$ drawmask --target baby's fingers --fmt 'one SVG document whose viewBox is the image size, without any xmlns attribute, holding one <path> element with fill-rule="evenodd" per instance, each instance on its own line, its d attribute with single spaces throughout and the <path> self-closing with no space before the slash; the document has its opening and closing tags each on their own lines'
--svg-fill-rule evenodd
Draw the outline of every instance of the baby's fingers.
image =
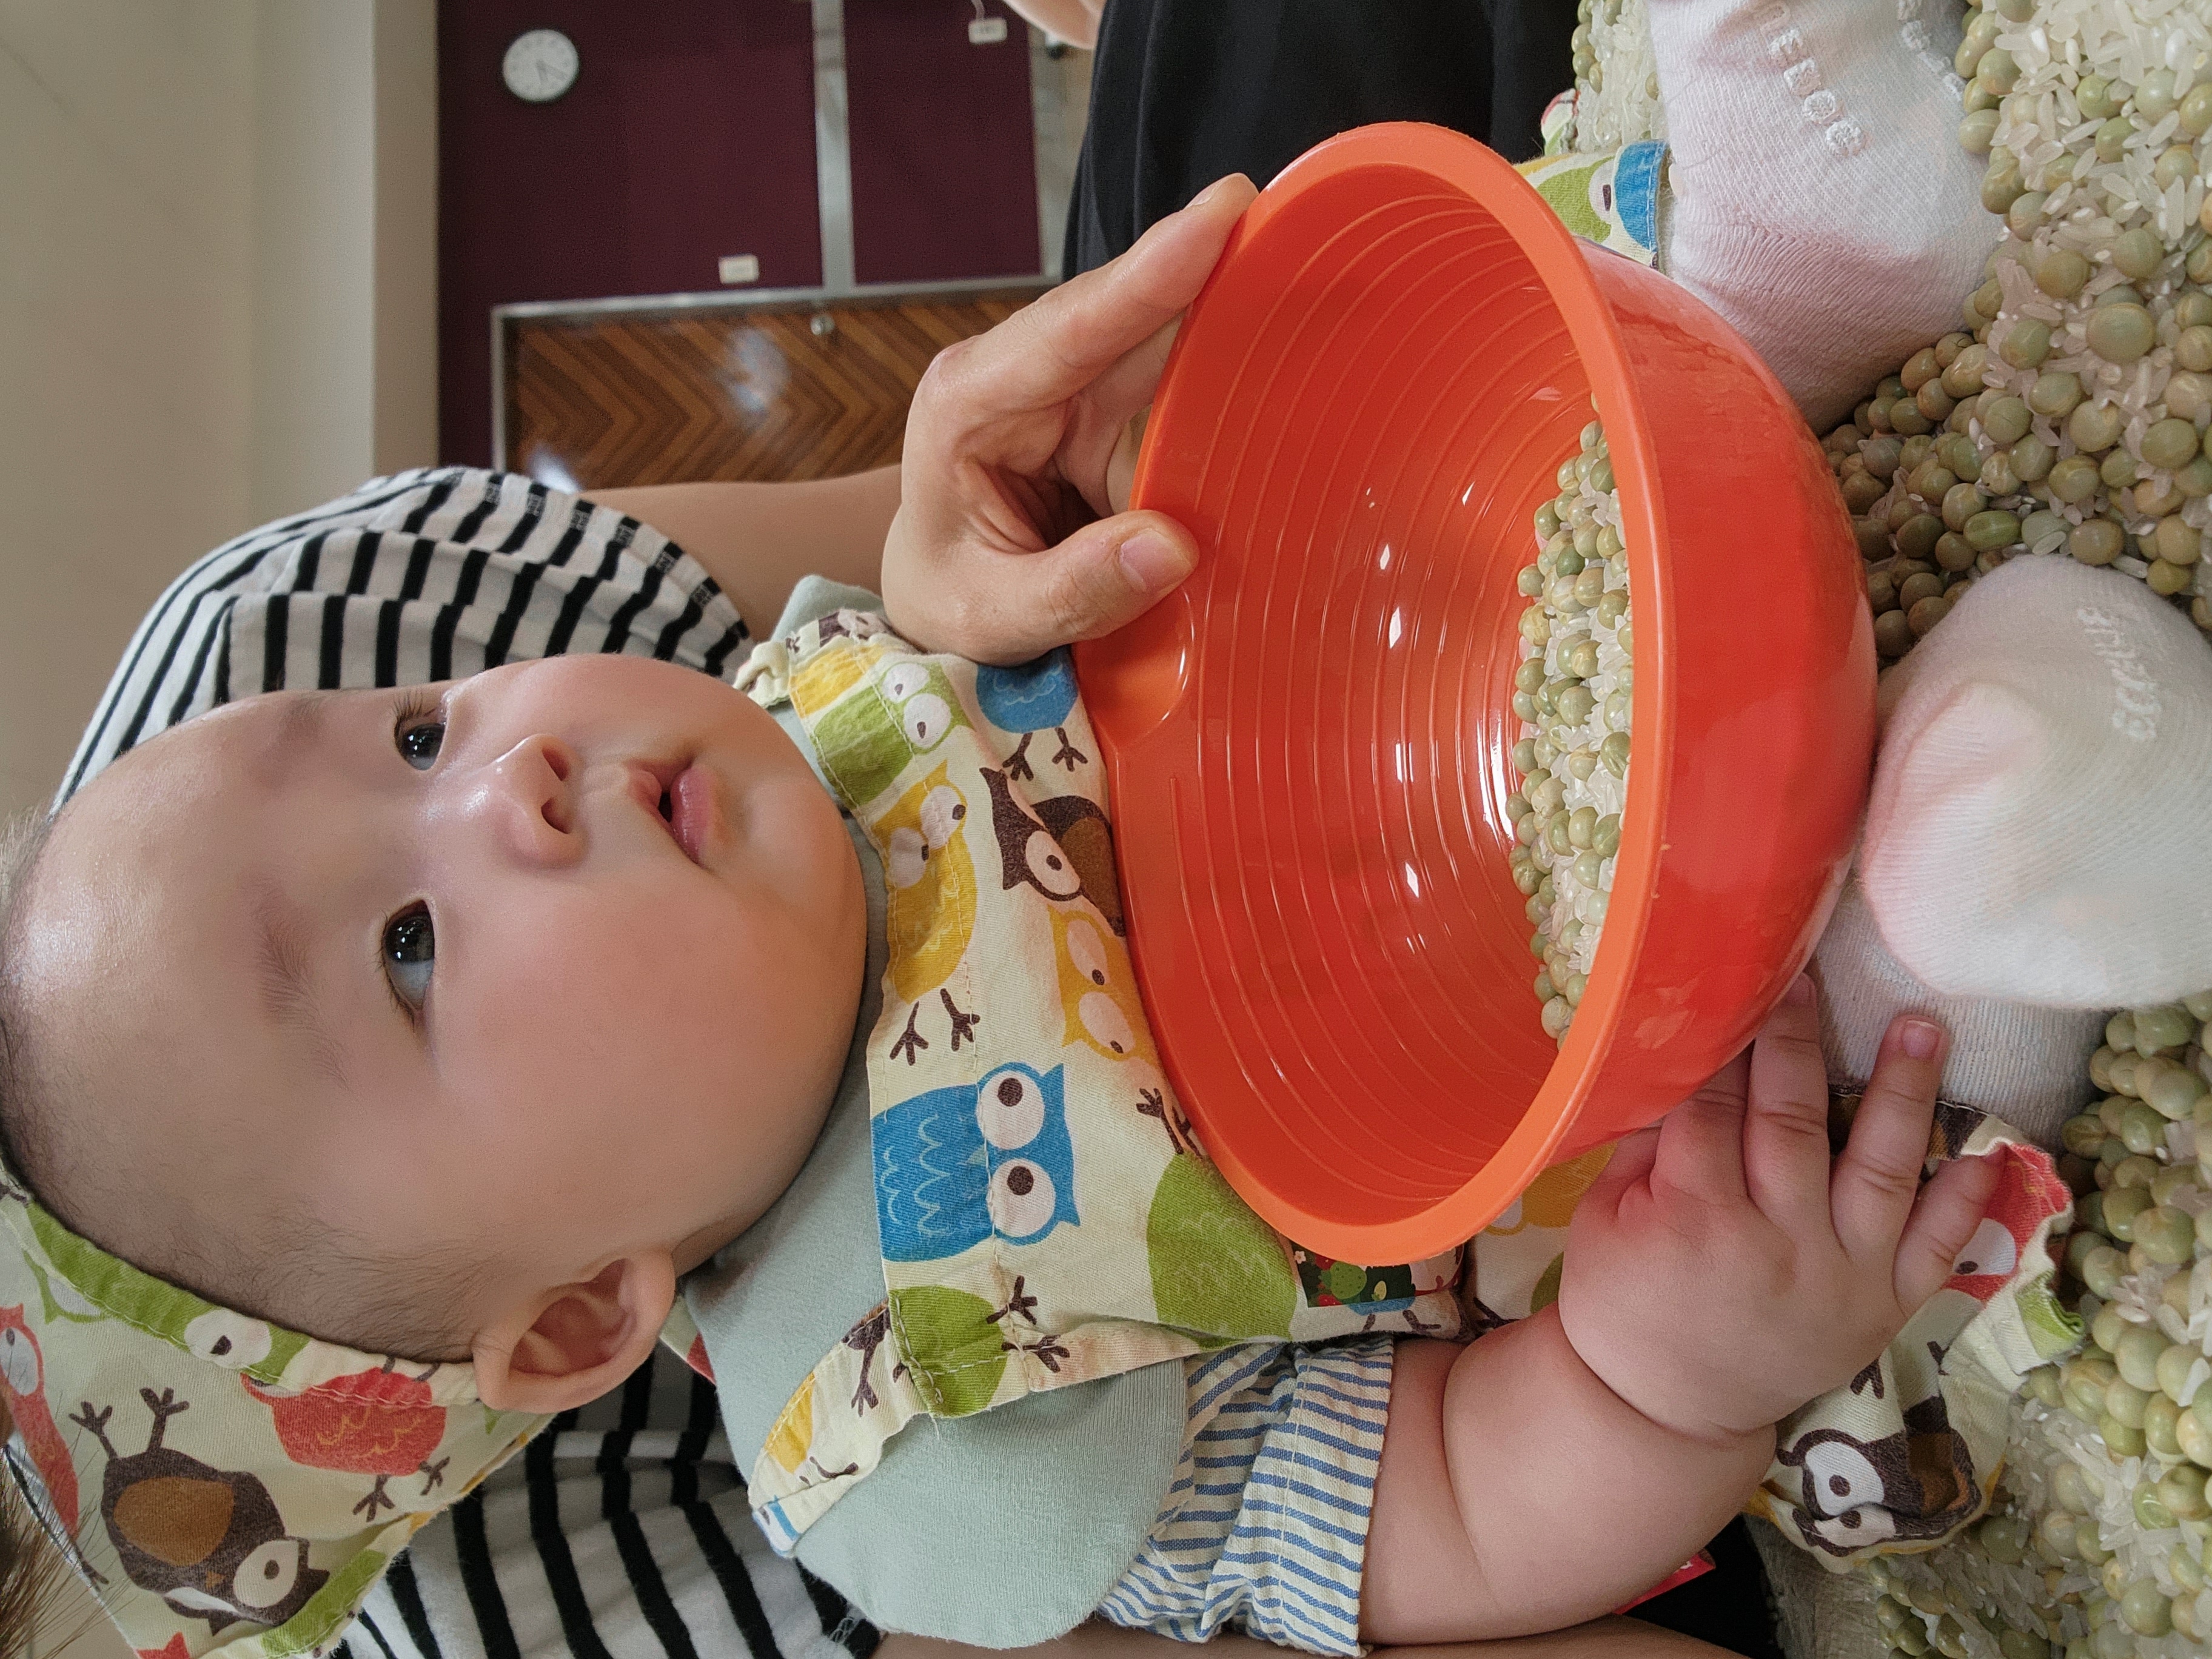
<svg viewBox="0 0 2212 1659">
<path fill-rule="evenodd" d="M 1923 1189 L 1898 1249 L 1893 1282 L 1899 1307 L 1910 1316 L 1951 1277 L 1955 1265 L 1973 1238 L 1999 1178 L 2002 1154 L 1948 1162 Z"/>
<path fill-rule="evenodd" d="M 1846 1254 L 1856 1260 L 1891 1254 L 1902 1235 L 1918 1194 L 1920 1175 L 1928 1151 L 1945 1039 L 1942 1028 L 1926 1018 L 1908 1016 L 1892 1023 L 1858 1110 L 1846 1148 L 1836 1163 L 1830 1189 L 1836 1234 Z"/>
<path fill-rule="evenodd" d="M 1813 983 L 1802 974 L 1771 1015 L 1752 1050 L 1745 1146 L 1746 1180 L 1752 1200 L 1764 1213 L 1796 1238 L 1829 1237 L 1831 1157 L 1828 1133 L 1828 1083 L 1820 1048 L 1820 1024 Z"/>
</svg>

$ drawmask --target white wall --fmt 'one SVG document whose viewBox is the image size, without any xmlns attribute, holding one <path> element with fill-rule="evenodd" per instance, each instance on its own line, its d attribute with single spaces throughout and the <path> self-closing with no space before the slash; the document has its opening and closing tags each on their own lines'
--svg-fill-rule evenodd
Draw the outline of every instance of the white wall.
<svg viewBox="0 0 2212 1659">
<path fill-rule="evenodd" d="M 377 472 L 432 459 L 434 445 L 434 0 L 0 0 L 0 812 L 45 799 L 134 623 L 168 580 L 197 555 L 264 519 L 325 499 Z"/>
</svg>

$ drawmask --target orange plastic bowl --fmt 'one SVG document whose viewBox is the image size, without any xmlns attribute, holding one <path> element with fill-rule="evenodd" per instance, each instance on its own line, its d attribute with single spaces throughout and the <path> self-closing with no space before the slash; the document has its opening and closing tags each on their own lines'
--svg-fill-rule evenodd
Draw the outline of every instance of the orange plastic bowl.
<svg viewBox="0 0 2212 1659">
<path fill-rule="evenodd" d="M 1782 388 L 1741 339 L 1696 299 L 1643 266 L 1577 243 L 1528 185 L 1497 155 L 1448 130 L 1396 124 L 1344 134 L 1294 162 L 1249 210 L 1181 331 L 1147 430 L 1133 499 L 1188 525 L 1206 554 L 1195 575 L 1137 625 L 1078 649 L 1078 668 L 1108 768 L 1131 947 L 1165 1067 L 1205 1144 L 1235 1188 L 1280 1231 L 1332 1256 L 1370 1263 L 1417 1260 L 1471 1237 L 1504 1212 L 1546 1165 L 1654 1121 L 1738 1052 L 1811 952 L 1852 847 L 1873 745 L 1875 655 L 1853 538 L 1823 458 Z M 1540 1030 L 1523 899 L 1510 881 L 1510 678 L 1519 660 L 1517 572 L 1536 552 L 1532 518 L 1589 416 L 1592 394 L 1607 434 L 1629 544 L 1637 656 L 1632 769 L 1610 908 L 1587 992 L 1563 1048 Z"/>
</svg>

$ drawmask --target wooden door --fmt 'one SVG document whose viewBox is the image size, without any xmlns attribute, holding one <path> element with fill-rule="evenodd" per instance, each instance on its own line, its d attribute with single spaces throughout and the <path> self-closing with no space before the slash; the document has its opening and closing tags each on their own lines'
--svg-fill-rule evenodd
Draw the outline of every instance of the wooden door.
<svg viewBox="0 0 2212 1659">
<path fill-rule="evenodd" d="M 1039 283 L 982 289 L 834 300 L 804 297 L 708 309 L 504 316 L 499 320 L 507 392 L 502 447 L 494 464 L 517 467 L 553 483 L 584 489 L 708 479 L 800 479 L 838 476 L 897 460 L 908 405 L 927 362 L 947 344 L 991 327 L 1042 291 Z"/>
</svg>

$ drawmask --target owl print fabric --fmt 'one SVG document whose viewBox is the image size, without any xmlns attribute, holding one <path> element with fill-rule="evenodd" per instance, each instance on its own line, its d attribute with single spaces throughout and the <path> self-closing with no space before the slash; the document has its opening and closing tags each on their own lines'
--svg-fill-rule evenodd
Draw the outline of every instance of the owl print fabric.
<svg viewBox="0 0 2212 1659">
<path fill-rule="evenodd" d="M 48 1534 L 143 1659 L 295 1659 L 335 1648 L 366 1595 L 415 1531 L 474 1486 L 550 1419 L 484 1408 L 468 1364 L 416 1364 L 326 1344 L 219 1306 L 142 1273 L 67 1231 L 0 1167 L 0 1218 L 12 1249 L 0 1254 L 0 1382 L 16 1428 L 6 1452 Z"/>
<path fill-rule="evenodd" d="M 1129 963 L 1098 752 L 1064 649 L 1013 670 L 917 653 L 870 613 L 843 610 L 761 647 L 738 684 L 769 706 L 787 696 L 807 731 L 823 773 L 880 854 L 887 884 L 885 997 L 867 1060 L 875 1194 L 887 1297 L 818 1364 L 779 1417 L 750 1478 L 757 1520 L 787 1553 L 808 1526 L 875 1468 L 889 1439 L 919 1415 L 956 1417 L 1232 1343 L 1316 1340 L 1367 1331 L 1457 1333 L 1456 1256 L 1380 1268 L 1317 1258 L 1287 1243 L 1237 1197 L 1194 1140 L 1154 1052 Z"/>
</svg>

